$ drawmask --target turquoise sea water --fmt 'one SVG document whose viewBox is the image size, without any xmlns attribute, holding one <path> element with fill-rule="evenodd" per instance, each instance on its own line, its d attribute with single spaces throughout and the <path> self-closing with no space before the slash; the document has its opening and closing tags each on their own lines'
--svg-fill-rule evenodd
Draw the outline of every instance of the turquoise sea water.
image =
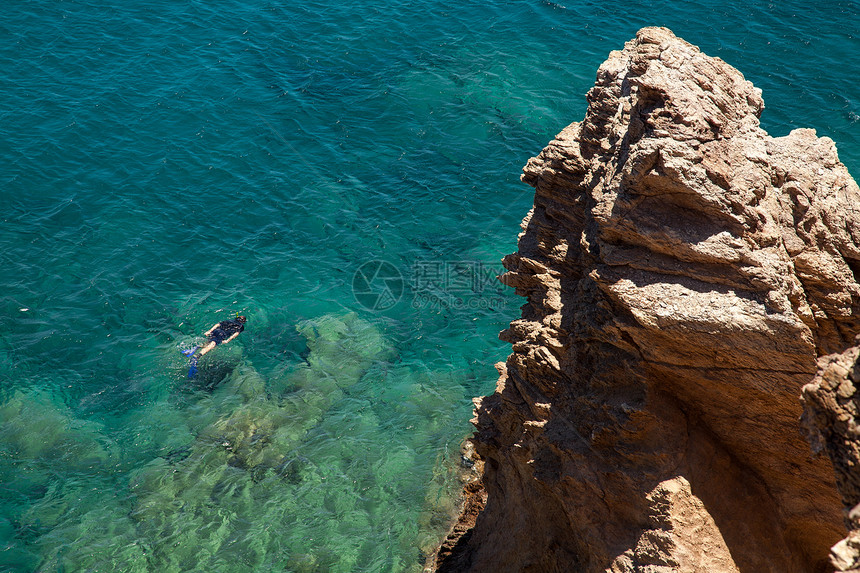
<svg viewBox="0 0 860 573">
<path fill-rule="evenodd" d="M 518 181 L 520 167 L 565 125 L 581 118 L 597 66 L 643 25 L 661 25 L 737 67 L 765 93 L 763 125 L 773 136 L 806 126 L 834 139 L 849 170 L 860 175 L 860 8 L 856 1 L 730 3 L 579 1 L 284 3 L 267 1 L 110 3 L 75 0 L 11 2 L 0 19 L 0 311 L 0 571 L 420 571 L 424 557 L 442 537 L 454 506 L 460 441 L 470 432 L 471 397 L 493 391 L 494 364 L 510 351 L 495 335 L 519 314 L 520 301 L 493 281 L 501 256 L 514 250 L 519 222 L 531 205 L 530 189 Z M 240 312 L 249 318 L 245 334 L 201 359 L 199 377 L 190 381 L 180 349 L 190 346 L 213 324 Z"/>
</svg>

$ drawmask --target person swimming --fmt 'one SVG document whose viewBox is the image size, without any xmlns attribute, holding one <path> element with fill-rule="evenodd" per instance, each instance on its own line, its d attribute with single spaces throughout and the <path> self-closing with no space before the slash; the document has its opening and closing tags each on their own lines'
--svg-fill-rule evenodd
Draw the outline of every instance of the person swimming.
<svg viewBox="0 0 860 573">
<path fill-rule="evenodd" d="M 237 316 L 236 319 L 221 321 L 213 326 L 203 334 L 208 337 L 208 342 L 202 346 L 198 346 L 181 352 L 190 358 L 190 367 L 188 377 L 192 378 L 196 375 L 198 359 L 208 353 L 218 345 L 228 343 L 233 340 L 244 330 L 244 326 L 247 319 L 245 316 Z M 199 349 L 199 354 L 195 355 Z"/>
<path fill-rule="evenodd" d="M 237 318 L 232 320 L 221 321 L 203 334 L 209 338 L 209 342 L 200 349 L 199 356 L 203 356 L 218 345 L 228 343 L 237 337 L 244 329 L 244 325 L 247 320 L 246 316 L 237 316 Z"/>
</svg>

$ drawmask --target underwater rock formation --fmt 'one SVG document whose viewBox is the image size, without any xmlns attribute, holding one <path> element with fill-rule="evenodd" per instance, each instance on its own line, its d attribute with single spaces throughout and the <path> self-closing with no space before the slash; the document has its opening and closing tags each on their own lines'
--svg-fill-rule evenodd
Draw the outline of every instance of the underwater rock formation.
<svg viewBox="0 0 860 573">
<path fill-rule="evenodd" d="M 269 553 L 260 536 L 249 535 L 238 541 L 239 531 L 225 526 L 225 521 L 239 519 L 254 527 L 253 516 L 260 499 L 277 499 L 274 493 L 299 484 L 305 462 L 296 450 L 309 429 L 319 424 L 328 409 L 344 396 L 346 390 L 358 383 L 375 362 L 391 357 L 391 349 L 382 335 L 373 325 L 350 313 L 342 316 L 327 315 L 300 323 L 296 328 L 307 340 L 308 360 L 291 372 L 283 395 L 271 395 L 262 376 L 249 364 L 238 367 L 210 394 L 203 396 L 195 406 L 198 416 L 186 415 L 198 427 L 194 440 L 175 454 L 154 460 L 136 472 L 129 487 L 136 497 L 136 505 L 130 513 L 140 535 L 147 539 L 182 539 L 181 543 L 153 543 L 149 560 L 161 569 L 186 570 L 203 563 L 211 566 L 226 557 L 251 563 Z M 320 487 L 324 479 L 313 475 L 304 487 Z M 298 559 L 303 563 L 309 559 L 315 563 L 318 558 L 303 554 Z"/>
<path fill-rule="evenodd" d="M 860 190 L 838 158 L 833 141 L 805 128 L 775 139 L 759 127 L 763 95 L 739 71 L 661 28 L 646 28 L 599 67 L 584 121 L 568 125 L 524 170 L 523 180 L 535 188 L 534 207 L 524 219 L 517 252 L 506 257 L 502 281 L 527 299 L 521 314 L 500 337 L 514 345 L 493 395 L 477 400 L 475 446 L 484 463 L 485 507 L 470 530 L 462 528 L 436 563 L 439 571 L 641 572 L 666 571 L 751 572 L 828 571 L 830 547 L 846 535 L 831 462 L 825 456 L 813 457 L 799 429 L 801 388 L 815 376 L 818 357 L 847 349 L 860 327 Z"/>
<path fill-rule="evenodd" d="M 398 357 L 380 322 L 365 320 L 355 313 L 333 313 L 297 322 L 295 339 L 304 339 L 304 352 L 267 362 L 265 353 L 244 353 L 243 344 L 223 347 L 201 359 L 198 379 L 187 380 L 187 359 L 177 352 L 177 340 L 161 345 L 160 377 L 149 380 L 149 371 L 124 373 L 119 383 L 147 376 L 146 396 L 122 416 L 98 422 L 81 419 L 62 394 L 33 388 L 0 393 L 0 480 L 7 495 L 0 503 L 0 533 L 3 537 L 0 571 L 287 571 L 296 572 L 384 570 L 416 573 L 432 554 L 458 508 L 455 499 L 464 483 L 479 476 L 465 464 L 455 436 L 465 434 L 463 400 L 472 371 L 453 367 L 434 369 L 421 359 Z"/>
</svg>

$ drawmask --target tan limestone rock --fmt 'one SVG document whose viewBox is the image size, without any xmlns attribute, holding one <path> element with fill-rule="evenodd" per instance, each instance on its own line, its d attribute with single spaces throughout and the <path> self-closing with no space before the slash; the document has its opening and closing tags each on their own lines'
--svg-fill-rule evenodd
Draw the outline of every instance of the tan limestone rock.
<svg viewBox="0 0 860 573">
<path fill-rule="evenodd" d="M 833 141 L 805 128 L 775 139 L 759 128 L 762 94 L 735 69 L 660 28 L 645 28 L 599 68 L 584 121 L 569 125 L 524 168 L 523 180 L 535 188 L 534 206 L 523 221 L 518 251 L 503 260 L 508 271 L 500 279 L 528 299 L 521 314 L 500 337 L 513 345 L 495 393 L 477 401 L 475 445 L 484 463 L 486 505 L 459 551 L 457 571 L 612 572 L 713 571 L 770 572 L 829 571 L 829 549 L 846 535 L 832 466 L 826 457 L 812 457 L 798 426 L 800 389 L 815 376 L 818 357 L 846 349 L 860 328 L 860 191 L 838 158 Z"/>
<path fill-rule="evenodd" d="M 818 363 L 818 372 L 814 380 L 803 388 L 802 394 L 804 407 L 803 424 L 808 437 L 816 452 L 826 451 L 833 464 L 837 483 L 844 507 L 844 521 L 850 531 L 849 535 L 831 548 L 831 562 L 837 572 L 860 572 L 860 390 L 860 346 L 855 346 L 842 353 L 822 357 Z"/>
<path fill-rule="evenodd" d="M 639 571 L 651 573 L 681 571 L 706 573 L 716 571 L 739 572 L 716 524 L 700 499 L 693 494 L 689 483 L 682 475 L 662 482 L 646 496 L 649 506 L 650 527 L 642 532 L 634 548 L 615 559 L 609 571 Z"/>
</svg>

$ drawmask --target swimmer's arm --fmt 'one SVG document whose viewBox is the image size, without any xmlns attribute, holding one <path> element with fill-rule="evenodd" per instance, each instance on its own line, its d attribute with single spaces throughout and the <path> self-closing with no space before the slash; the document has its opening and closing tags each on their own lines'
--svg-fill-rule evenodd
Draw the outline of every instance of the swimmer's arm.
<svg viewBox="0 0 860 573">
<path fill-rule="evenodd" d="M 210 335 L 219 325 L 221 323 L 217 323 L 207 331 L 203 334 L 206 336 Z"/>
<path fill-rule="evenodd" d="M 229 338 L 224 341 L 224 345 L 225 344 L 231 341 L 236 338 L 239 334 L 239 332 L 235 332 L 237 333 L 232 334 Z"/>
</svg>

